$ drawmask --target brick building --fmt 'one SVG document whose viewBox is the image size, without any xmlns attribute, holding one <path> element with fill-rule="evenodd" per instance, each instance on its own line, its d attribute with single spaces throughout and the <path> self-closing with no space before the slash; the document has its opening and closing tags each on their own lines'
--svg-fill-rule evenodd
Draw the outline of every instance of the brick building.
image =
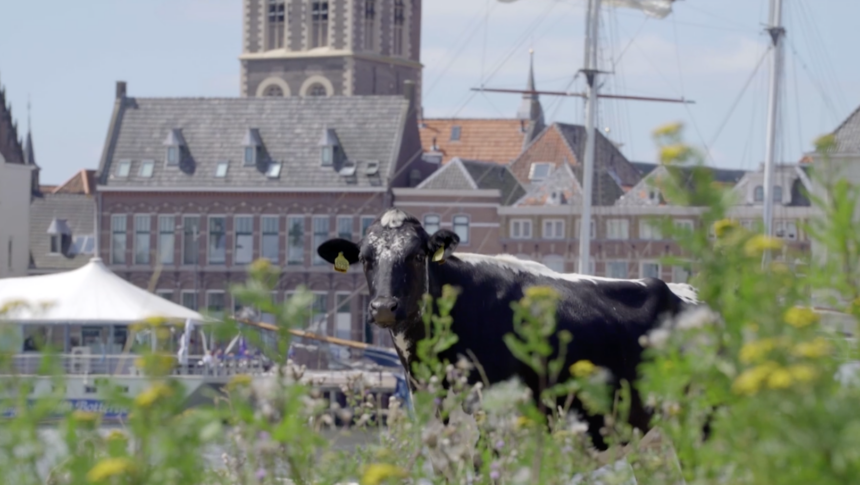
<svg viewBox="0 0 860 485">
<path fill-rule="evenodd" d="M 118 83 L 115 106 L 98 174 L 98 253 L 115 273 L 172 301 L 216 313 L 239 309 L 229 296 L 230 285 L 244 281 L 249 262 L 264 257 L 284 270 L 272 299 L 280 302 L 301 284 L 315 292 L 313 326 L 320 332 L 361 341 L 380 341 L 363 322 L 365 278 L 358 272 L 341 275 L 316 256 L 315 247 L 333 235 L 358 240 L 372 220 L 392 203 L 391 188 L 408 186 L 432 173 L 437 166 L 422 161 L 414 101 L 414 86 L 408 82 L 405 96 L 214 98 L 128 98 L 125 83 Z"/>
</svg>

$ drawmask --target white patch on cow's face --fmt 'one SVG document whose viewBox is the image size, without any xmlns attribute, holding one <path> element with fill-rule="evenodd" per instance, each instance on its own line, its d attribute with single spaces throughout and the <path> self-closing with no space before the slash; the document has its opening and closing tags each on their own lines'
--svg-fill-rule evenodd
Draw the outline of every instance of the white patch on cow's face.
<svg viewBox="0 0 860 485">
<path fill-rule="evenodd" d="M 584 275 L 573 273 L 560 273 L 556 272 L 544 265 L 536 262 L 523 260 L 511 255 L 505 254 L 492 256 L 469 253 L 456 253 L 453 255 L 467 263 L 475 265 L 482 264 L 486 264 L 495 265 L 516 272 L 528 273 L 560 280 L 575 282 L 589 282 L 593 283 L 615 281 L 629 281 L 645 286 L 645 282 L 641 280 L 625 280 Z"/>
<path fill-rule="evenodd" d="M 389 209 L 381 218 L 380 223 L 382 227 L 391 229 L 395 229 L 401 227 L 406 219 L 407 219 L 408 215 L 402 211 L 398 209 Z"/>
<path fill-rule="evenodd" d="M 410 357 L 410 348 L 411 342 L 405 338 L 405 332 L 404 332 L 394 334 L 394 343 L 395 347 L 399 350 L 405 360 L 408 362 Z"/>
<path fill-rule="evenodd" d="M 404 257 L 404 253 L 408 239 L 406 236 L 400 234 L 388 235 L 382 235 L 374 233 L 368 235 L 367 244 L 373 247 L 374 254 L 377 260 L 385 261 L 392 260 L 396 260 Z"/>
<path fill-rule="evenodd" d="M 667 283 L 667 285 L 673 293 L 686 303 L 696 305 L 700 303 L 697 290 L 691 285 L 683 283 Z"/>
</svg>

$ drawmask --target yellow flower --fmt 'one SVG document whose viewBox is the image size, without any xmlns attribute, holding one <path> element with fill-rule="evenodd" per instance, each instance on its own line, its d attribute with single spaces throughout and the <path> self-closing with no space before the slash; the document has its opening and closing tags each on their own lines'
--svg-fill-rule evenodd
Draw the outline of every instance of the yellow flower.
<svg viewBox="0 0 860 485">
<path fill-rule="evenodd" d="M 800 364 L 789 367 L 788 370 L 789 372 L 794 379 L 800 382 L 807 382 L 811 381 L 816 377 L 816 373 L 815 369 L 811 366 L 806 364 Z"/>
<path fill-rule="evenodd" d="M 592 374 L 596 370 L 596 366 L 591 362 L 587 360 L 580 360 L 570 366 L 570 370 L 571 374 L 578 378 L 586 377 Z"/>
<path fill-rule="evenodd" d="M 378 485 L 391 478 L 405 478 L 409 475 L 402 469 L 393 465 L 381 463 L 375 463 L 366 467 L 360 482 L 363 485 Z"/>
<path fill-rule="evenodd" d="M 98 462 L 87 474 L 87 479 L 93 483 L 100 483 L 112 477 L 124 475 L 133 471 L 135 467 L 134 462 L 127 458 L 105 458 Z"/>
<path fill-rule="evenodd" d="M 170 387 L 162 383 L 157 383 L 139 394 L 135 399 L 135 403 L 140 407 L 145 408 L 151 407 L 156 402 L 162 398 L 172 396 L 173 391 Z"/>
<path fill-rule="evenodd" d="M 127 436 L 122 432 L 118 430 L 112 430 L 106 437 L 107 442 L 108 441 L 123 441 L 127 440 Z"/>
<path fill-rule="evenodd" d="M 784 389 L 790 387 L 792 380 L 792 374 L 786 369 L 781 368 L 773 371 L 769 376 L 767 380 L 767 384 L 769 388 L 776 389 Z"/>
<path fill-rule="evenodd" d="M 737 377 L 733 383 L 732 388 L 735 393 L 745 395 L 753 395 L 757 393 L 763 382 L 779 366 L 774 362 L 767 362 L 756 367 L 746 370 Z"/>
<path fill-rule="evenodd" d="M 809 342 L 803 342 L 796 345 L 793 350 L 793 353 L 798 356 L 813 359 L 822 357 L 828 354 L 830 350 L 830 344 L 823 337 L 817 337 Z"/>
<path fill-rule="evenodd" d="M 532 424 L 533 422 L 532 420 L 525 416 L 518 416 L 515 425 L 517 429 L 521 428 L 526 427 Z"/>
<path fill-rule="evenodd" d="M 73 419 L 78 422 L 84 424 L 92 424 L 96 423 L 99 417 L 97 413 L 88 412 L 77 410 L 72 413 Z"/>
<path fill-rule="evenodd" d="M 778 250 L 782 248 L 782 241 L 776 238 L 762 235 L 756 235 L 749 239 L 744 246 L 745 253 L 749 256 L 757 256 L 767 250 Z"/>
<path fill-rule="evenodd" d="M 784 318 L 785 322 L 796 328 L 802 328 L 817 322 L 819 320 L 819 316 L 811 308 L 805 307 L 797 307 L 795 306 L 786 311 Z"/>
<path fill-rule="evenodd" d="M 659 127 L 653 132 L 654 136 L 659 137 L 673 136 L 679 133 L 683 127 L 683 124 L 679 122 L 674 122 L 663 125 Z"/>
<path fill-rule="evenodd" d="M 744 344 L 740 351 L 739 358 L 742 363 L 751 363 L 759 361 L 766 357 L 768 353 L 774 349 L 776 342 L 772 339 L 761 339 L 763 340 L 752 341 Z"/>
<path fill-rule="evenodd" d="M 726 236 L 730 231 L 738 227 L 738 223 L 736 221 L 729 219 L 722 219 L 714 223 L 714 229 L 715 235 L 719 238 Z"/>
<path fill-rule="evenodd" d="M 673 144 L 662 147 L 660 157 L 662 163 L 667 164 L 672 162 L 683 161 L 690 156 L 692 152 L 691 148 L 682 144 Z"/>
</svg>

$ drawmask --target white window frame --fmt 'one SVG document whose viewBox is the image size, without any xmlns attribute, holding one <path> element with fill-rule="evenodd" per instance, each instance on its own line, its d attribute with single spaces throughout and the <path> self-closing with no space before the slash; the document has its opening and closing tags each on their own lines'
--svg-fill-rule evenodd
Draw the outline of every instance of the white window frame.
<svg viewBox="0 0 860 485">
<path fill-rule="evenodd" d="M 468 246 L 470 242 L 471 238 L 470 229 L 471 231 L 471 217 L 467 214 L 455 214 L 452 219 L 452 231 L 456 232 L 456 219 L 462 217 L 466 218 L 466 237 L 464 240 L 461 235 L 460 245 L 464 246 Z"/>
<path fill-rule="evenodd" d="M 281 216 L 277 214 L 261 214 L 259 218 L 260 235 L 259 244 L 259 257 L 268 259 L 273 264 L 280 264 L 280 246 L 281 224 L 280 226 Z M 264 237 L 266 234 L 264 220 L 269 218 L 277 220 L 277 230 L 276 237 L 277 241 L 276 246 L 276 250 L 277 254 L 274 260 L 267 257 L 264 250 Z"/>
<path fill-rule="evenodd" d="M 215 265 L 220 266 L 226 265 L 227 259 L 227 250 L 229 235 L 227 229 L 227 216 L 218 214 L 207 214 L 206 249 L 206 262 L 207 266 L 211 266 Z M 223 240 L 223 259 L 220 261 L 212 261 L 212 220 L 218 218 L 222 219 L 223 223 L 223 230 L 222 234 Z"/>
<path fill-rule="evenodd" d="M 180 257 L 181 264 L 187 266 L 200 265 L 200 239 L 203 235 L 201 229 L 203 216 L 199 214 L 181 214 L 180 219 L 181 242 Z M 192 249 L 196 249 L 196 251 L 192 251 L 196 256 L 196 262 L 187 262 L 185 249 L 186 247 L 186 241 L 188 237 L 194 238 L 193 234 L 187 237 L 185 230 L 185 222 L 187 218 L 197 218 L 197 239 L 193 243 Z"/>
<path fill-rule="evenodd" d="M 254 247 L 255 232 L 254 228 L 255 218 L 253 214 L 234 214 L 233 217 L 233 232 L 232 230 L 233 248 L 232 261 L 234 265 L 244 265 L 252 263 L 254 259 Z M 250 260 L 246 262 L 242 261 L 238 261 L 239 247 L 239 239 L 238 219 L 250 218 L 251 224 L 251 229 L 250 233 L 251 239 L 251 255 Z M 261 234 L 262 232 L 262 222 L 261 224 Z M 243 232 L 242 234 L 246 235 L 248 234 Z"/>
<path fill-rule="evenodd" d="M 335 230 L 338 238 L 342 238 L 347 233 L 341 232 L 341 221 L 348 221 L 350 230 L 347 239 L 352 241 L 355 233 L 354 230 L 355 220 L 354 216 L 350 215 L 338 215 L 336 218 L 336 223 Z"/>
<path fill-rule="evenodd" d="M 528 174 L 529 181 L 534 182 L 543 181 L 551 175 L 553 166 L 554 164 L 550 162 L 532 162 L 529 168 L 529 176 Z M 547 166 L 547 172 L 546 176 L 542 177 L 535 177 L 535 172 L 538 166 Z"/>
<path fill-rule="evenodd" d="M 605 222 L 606 232 L 606 240 L 629 240 L 630 233 L 629 232 L 629 219 L 623 218 L 607 218 Z M 616 223 L 618 223 L 618 229 L 623 234 L 613 234 L 613 230 L 611 229 Z"/>
<path fill-rule="evenodd" d="M 425 229 L 425 230 L 429 235 L 433 234 L 441 228 L 441 215 L 436 213 L 427 213 L 422 216 L 422 225 Z M 427 217 L 434 217 L 438 219 L 435 225 L 436 229 L 432 231 L 427 229 Z"/>
<path fill-rule="evenodd" d="M 157 221 L 157 231 L 158 237 L 157 243 L 158 251 L 158 264 L 171 265 L 175 264 L 176 260 L 175 254 L 176 250 L 176 243 L 177 239 L 176 234 L 176 214 L 158 214 Z M 170 257 L 169 261 L 164 261 L 162 255 L 164 250 L 162 240 L 162 235 L 168 235 L 168 234 L 172 236 L 172 251 L 169 252 Z M 165 231 L 162 232 L 162 220 L 166 220 L 170 217 L 170 225 L 172 230 L 171 232 Z"/>
<path fill-rule="evenodd" d="M 639 218 L 639 240 L 662 240 L 663 238 L 659 227 L 657 227 L 659 220 L 655 218 Z"/>
<path fill-rule="evenodd" d="M 326 317 L 321 321 L 324 322 L 320 325 L 320 329 L 323 335 L 328 335 L 328 323 L 329 323 L 327 315 L 329 311 L 329 299 L 328 301 L 329 291 L 311 291 L 313 298 L 310 304 L 309 315 L 308 328 L 310 328 L 315 322 L 313 310 L 313 306 L 317 296 L 321 295 L 325 296 L 326 300 L 326 307 L 322 315 Z"/>
<path fill-rule="evenodd" d="M 323 243 L 331 237 L 331 216 L 327 214 L 320 215 L 318 214 L 311 216 L 311 233 L 312 239 L 311 243 L 312 249 L 312 266 L 320 266 L 328 263 L 318 254 L 317 248 Z M 317 234 L 316 226 L 317 221 L 324 221 L 325 221 L 327 229 L 325 234 Z M 317 241 L 317 237 L 321 237 L 321 241 Z"/>
<path fill-rule="evenodd" d="M 298 266 L 305 266 L 305 256 L 306 248 L 305 239 L 307 235 L 306 222 L 307 217 L 303 214 L 289 214 L 286 218 L 285 236 L 286 238 L 286 259 L 287 265 Z M 290 234 L 292 226 L 291 222 L 297 219 L 301 220 L 302 234 L 301 260 L 293 260 L 290 253 L 292 238 L 291 234 Z"/>
<path fill-rule="evenodd" d="M 660 262 L 651 260 L 640 261 L 639 270 L 639 274 L 641 279 L 646 277 L 644 269 L 645 269 L 645 265 L 657 265 L 657 274 L 656 278 L 661 279 L 662 271 L 662 266 Z"/>
<path fill-rule="evenodd" d="M 560 240 L 565 238 L 565 223 L 564 219 L 553 218 L 551 219 L 544 219 L 542 223 L 542 238 L 545 239 Z M 549 227 L 550 231 L 546 231 Z"/>
<path fill-rule="evenodd" d="M 184 306 L 185 296 L 187 294 L 194 295 L 194 302 L 196 308 L 191 308 L 192 310 L 197 311 L 199 308 L 199 291 L 195 290 L 180 290 L 180 299 L 179 304 L 185 308 L 189 308 Z"/>
<path fill-rule="evenodd" d="M 147 265 L 151 264 L 152 258 L 151 254 L 152 250 L 152 214 L 148 213 L 135 213 L 133 216 L 133 225 L 132 232 L 134 236 L 133 239 L 133 265 Z M 145 234 L 146 240 L 147 251 L 141 260 L 138 259 L 138 248 L 138 234 Z M 146 221 L 145 225 L 146 229 L 138 229 L 138 221 Z"/>
<path fill-rule="evenodd" d="M 110 223 L 110 264 L 126 264 L 128 247 L 128 214 L 111 214 Z M 120 258 L 115 258 L 116 254 L 115 253 L 116 249 L 114 243 L 114 235 L 123 234 L 124 236 L 124 244 L 123 253 Z M 124 230 L 122 231 L 115 229 L 114 220 L 120 220 L 121 217 L 124 221 Z"/>
<path fill-rule="evenodd" d="M 517 218 L 509 220 L 509 235 L 510 239 L 527 240 L 532 239 L 533 235 L 533 223 L 532 219 L 526 218 Z M 519 224 L 520 232 L 519 236 L 514 234 L 514 230 L 515 224 Z M 525 234 L 525 228 L 528 227 L 528 235 Z"/>
</svg>

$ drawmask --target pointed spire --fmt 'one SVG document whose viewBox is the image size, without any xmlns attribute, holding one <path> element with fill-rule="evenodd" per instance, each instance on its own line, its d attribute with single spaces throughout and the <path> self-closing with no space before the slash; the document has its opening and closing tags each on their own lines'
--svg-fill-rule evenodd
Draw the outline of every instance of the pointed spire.
<svg viewBox="0 0 860 485">
<path fill-rule="evenodd" d="M 11 106 L 7 104 L 4 87 L 0 86 L 0 153 L 7 163 L 23 164 L 24 160 L 23 151 L 17 129 L 17 124 L 13 119 Z"/>
<path fill-rule="evenodd" d="M 526 133 L 523 143 L 523 150 L 542 132 L 545 127 L 544 116 L 541 104 L 537 92 L 534 71 L 534 49 L 529 50 L 530 57 L 529 72 L 527 82 L 527 92 L 523 94 L 523 99 L 520 107 L 518 111 L 518 117 L 523 124 L 523 128 Z"/>
</svg>

